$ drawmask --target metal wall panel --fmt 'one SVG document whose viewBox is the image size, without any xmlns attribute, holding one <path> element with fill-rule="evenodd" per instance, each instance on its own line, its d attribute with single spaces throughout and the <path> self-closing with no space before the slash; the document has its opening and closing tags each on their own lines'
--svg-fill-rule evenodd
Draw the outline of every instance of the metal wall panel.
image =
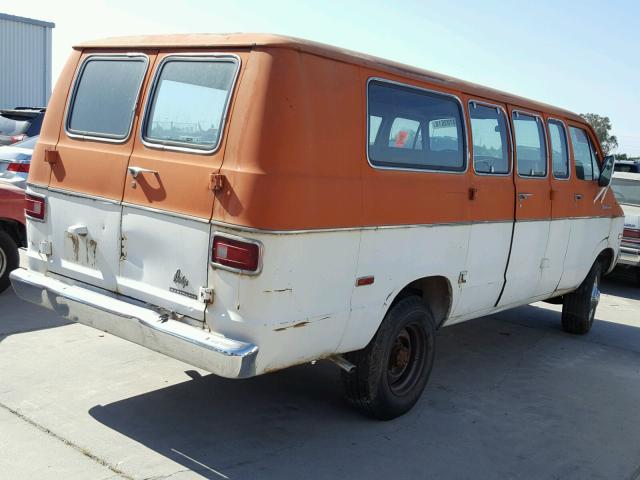
<svg viewBox="0 0 640 480">
<path fill-rule="evenodd" d="M 51 30 L 54 24 L 0 14 L 0 108 L 12 108 L 18 106 L 46 106 L 51 92 Z"/>
</svg>

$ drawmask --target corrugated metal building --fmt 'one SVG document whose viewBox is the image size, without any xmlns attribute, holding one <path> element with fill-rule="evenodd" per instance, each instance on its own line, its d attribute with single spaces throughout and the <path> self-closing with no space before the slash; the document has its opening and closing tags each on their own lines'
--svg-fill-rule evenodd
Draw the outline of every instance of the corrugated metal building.
<svg viewBox="0 0 640 480">
<path fill-rule="evenodd" d="M 19 106 L 39 107 L 46 106 L 51 92 L 52 30 L 55 26 L 53 23 L 0 13 L 0 108 L 11 108 Z"/>
</svg>

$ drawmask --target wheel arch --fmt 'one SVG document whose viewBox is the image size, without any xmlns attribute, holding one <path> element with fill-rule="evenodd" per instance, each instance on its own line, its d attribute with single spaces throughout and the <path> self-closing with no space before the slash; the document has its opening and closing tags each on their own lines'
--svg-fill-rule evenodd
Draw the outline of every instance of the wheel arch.
<svg viewBox="0 0 640 480">
<path fill-rule="evenodd" d="M 612 271 L 615 266 L 616 261 L 614 249 L 610 247 L 605 247 L 607 248 L 602 249 L 595 260 L 600 262 L 603 268 L 602 273 L 606 274 Z"/>
<path fill-rule="evenodd" d="M 453 304 L 453 292 L 451 283 L 447 277 L 438 275 L 433 275 L 420 278 L 412 281 L 398 291 L 388 308 L 384 313 L 385 314 L 401 299 L 409 295 L 414 295 L 419 296 L 432 312 L 435 321 L 438 328 L 443 324 L 450 315 Z"/>
</svg>

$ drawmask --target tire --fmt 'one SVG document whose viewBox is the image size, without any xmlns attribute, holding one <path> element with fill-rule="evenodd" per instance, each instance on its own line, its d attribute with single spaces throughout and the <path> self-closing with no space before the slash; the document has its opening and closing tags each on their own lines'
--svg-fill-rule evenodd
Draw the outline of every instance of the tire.
<svg viewBox="0 0 640 480">
<path fill-rule="evenodd" d="M 377 333 L 367 347 L 360 351 L 348 353 L 345 357 L 357 367 L 351 373 L 341 372 L 346 400 L 367 415 L 382 420 L 391 420 L 409 411 L 419 399 L 427 383 L 434 362 L 436 326 L 432 313 L 419 297 L 413 295 L 404 298 L 393 305 L 386 315 Z"/>
<path fill-rule="evenodd" d="M 601 264 L 597 260 L 578 289 L 564 296 L 564 302 L 561 319 L 563 331 L 574 334 L 584 334 L 588 333 L 593 324 L 597 307 L 600 297 Z"/>
<path fill-rule="evenodd" d="M 19 266 L 19 258 L 18 247 L 14 240 L 3 230 L 0 229 L 0 294 L 10 286 L 9 273 Z"/>
</svg>

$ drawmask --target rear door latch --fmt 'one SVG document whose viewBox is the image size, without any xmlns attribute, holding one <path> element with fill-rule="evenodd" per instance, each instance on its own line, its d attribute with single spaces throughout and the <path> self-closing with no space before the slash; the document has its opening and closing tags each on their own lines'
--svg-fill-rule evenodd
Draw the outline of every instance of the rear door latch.
<svg viewBox="0 0 640 480">
<path fill-rule="evenodd" d="M 213 302 L 213 298 L 214 292 L 213 288 L 207 287 L 200 287 L 199 289 L 198 298 L 200 302 L 207 304 L 209 304 Z"/>
</svg>

